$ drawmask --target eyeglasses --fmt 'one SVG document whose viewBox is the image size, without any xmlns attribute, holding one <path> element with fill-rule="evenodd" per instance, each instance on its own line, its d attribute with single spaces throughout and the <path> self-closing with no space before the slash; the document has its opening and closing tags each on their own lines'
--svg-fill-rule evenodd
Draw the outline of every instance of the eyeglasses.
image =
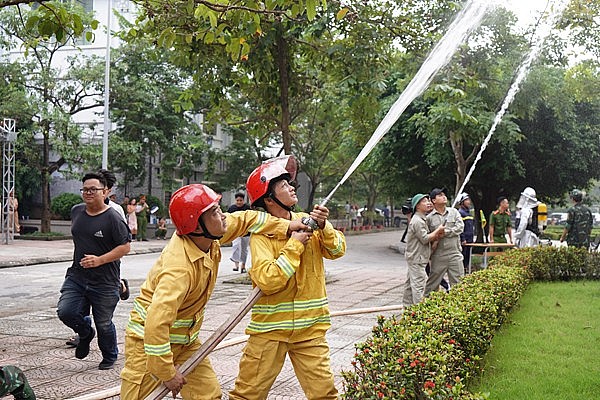
<svg viewBox="0 0 600 400">
<path fill-rule="evenodd" d="M 80 189 L 80 192 L 83 194 L 94 194 L 98 191 L 101 191 L 105 189 L 106 188 L 100 188 L 92 187 L 90 188 L 84 188 Z"/>
</svg>

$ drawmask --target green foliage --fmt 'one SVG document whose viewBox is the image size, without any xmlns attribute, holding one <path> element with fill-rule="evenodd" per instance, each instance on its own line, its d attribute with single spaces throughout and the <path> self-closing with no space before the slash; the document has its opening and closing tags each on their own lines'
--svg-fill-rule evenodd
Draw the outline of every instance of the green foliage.
<svg viewBox="0 0 600 400">
<path fill-rule="evenodd" d="M 93 41 L 93 35 L 92 31 L 98 28 L 98 21 L 85 15 L 83 8 L 78 2 L 45 1 L 37 7 L 25 12 L 19 9 L 20 15 L 24 17 L 22 20 L 24 30 L 28 33 L 24 37 L 23 44 L 26 54 L 32 49 L 36 49 L 41 44 L 53 38 L 61 45 L 71 42 L 83 34 L 88 42 Z M 17 10 L 12 9 L 7 12 L 14 12 Z"/>
<path fill-rule="evenodd" d="M 432 399 L 458 397 L 467 394 L 465 385 L 469 378 L 476 374 L 478 362 L 488 349 L 494 333 L 517 302 L 528 282 L 527 270 L 510 265 L 487 269 L 467 276 L 447 294 L 435 293 L 422 302 L 405 310 L 401 318 L 389 318 L 379 317 L 371 338 L 357 345 L 353 370 L 344 372 L 345 386 L 345 399 Z"/>
<path fill-rule="evenodd" d="M 466 384 L 481 371 L 480 360 L 487 352 L 495 332 L 507 318 L 525 290 L 531 279 L 544 280 L 600 279 L 600 254 L 574 248 L 536 247 L 509 251 L 495 257 L 488 268 L 466 276 L 449 293 L 435 292 L 418 304 L 406 309 L 401 317 L 379 318 L 370 338 L 357 345 L 352 370 L 343 372 L 346 399 L 416 399 L 483 398 L 483 395 L 469 393 Z"/>
<path fill-rule="evenodd" d="M 155 215 L 159 218 L 164 217 L 168 217 L 168 210 L 163 203 L 158 197 L 151 195 L 147 195 L 147 197 L 146 201 L 150 208 L 151 210 L 154 206 L 158 206 L 159 208 Z"/>
<path fill-rule="evenodd" d="M 50 198 L 49 183 L 51 174 L 64 166 L 84 165 L 88 160 L 89 150 L 79 139 L 83 128 L 73 122 L 73 116 L 84 110 L 90 110 L 97 106 L 101 92 L 103 74 L 97 72 L 102 65 L 86 57 L 75 56 L 67 59 L 70 69 L 65 73 L 58 69 L 54 60 L 65 46 L 76 47 L 84 31 L 93 29 L 98 26 L 91 13 L 86 13 L 78 2 L 45 2 L 37 8 L 8 7 L 0 9 L 0 28 L 3 34 L 2 46 L 8 51 L 25 49 L 24 56 L 13 63 L 19 73 L 18 78 L 11 82 L 9 99 L 20 99 L 18 93 L 26 94 L 25 101 L 9 102 L 3 111 L 11 117 L 21 117 L 17 148 L 21 151 L 16 157 L 39 174 L 38 193 L 42 199 L 41 232 L 50 232 Z M 50 158 L 50 149 L 59 156 Z M 26 192 L 33 188 L 29 186 L 19 190 Z M 27 179 L 30 183 L 35 179 Z"/>
<path fill-rule="evenodd" d="M 327 9 L 327 1 L 308 0 L 301 2 L 293 0 L 276 0 L 261 2 L 244 0 L 232 5 L 217 1 L 203 1 L 198 4 L 185 0 L 172 1 L 166 9 L 163 1 L 157 0 L 145 1 L 133 0 L 139 5 L 141 12 L 137 25 L 130 28 L 127 34 L 127 39 L 134 39 L 147 34 L 160 46 L 166 48 L 175 48 L 179 51 L 186 52 L 193 51 L 199 45 L 211 45 L 222 46 L 232 61 L 247 60 L 252 47 L 252 39 L 259 37 L 267 30 L 266 25 L 279 21 L 315 20 L 318 12 Z"/>
<path fill-rule="evenodd" d="M 51 206 L 51 210 L 54 214 L 59 216 L 66 220 L 70 220 L 70 215 L 72 207 L 77 204 L 82 203 L 82 199 L 80 195 L 75 194 L 71 193 L 62 193 L 52 199 Z"/>
<path fill-rule="evenodd" d="M 506 252 L 508 254 L 493 258 L 492 265 L 497 262 L 503 263 L 506 258 L 521 257 L 528 257 L 527 267 L 533 279 L 543 281 L 565 281 L 577 279 L 600 279 L 600 258 L 598 253 L 589 253 L 586 249 L 571 247 L 538 247 L 540 246 L 520 250 L 519 252 Z"/>
<path fill-rule="evenodd" d="M 143 182 L 148 174 L 150 159 L 154 167 L 159 166 L 159 176 L 164 187 L 167 191 L 176 185 L 176 179 L 186 178 L 192 176 L 196 168 L 202 164 L 208 149 L 207 138 L 201 131 L 207 127 L 196 124 L 188 112 L 174 106 L 189 85 L 191 78 L 190 73 L 171 64 L 168 59 L 169 52 L 158 49 L 150 44 L 141 41 L 134 44 L 124 45 L 113 54 L 116 61 L 112 68 L 111 91 L 111 118 L 118 126 L 116 130 L 110 133 L 109 148 L 109 159 L 115 171 L 123 173 L 125 186 L 134 180 L 138 183 Z"/>
</svg>

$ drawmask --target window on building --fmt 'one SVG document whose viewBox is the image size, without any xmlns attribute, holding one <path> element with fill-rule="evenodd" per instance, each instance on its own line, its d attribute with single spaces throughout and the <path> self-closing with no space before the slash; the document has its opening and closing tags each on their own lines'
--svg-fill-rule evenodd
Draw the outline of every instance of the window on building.
<svg viewBox="0 0 600 400">
<path fill-rule="evenodd" d="M 131 8 L 131 2 L 128 0 L 116 0 L 115 3 L 115 7 L 118 11 L 118 12 L 123 14 L 130 13 L 131 11 L 130 6 Z"/>
</svg>

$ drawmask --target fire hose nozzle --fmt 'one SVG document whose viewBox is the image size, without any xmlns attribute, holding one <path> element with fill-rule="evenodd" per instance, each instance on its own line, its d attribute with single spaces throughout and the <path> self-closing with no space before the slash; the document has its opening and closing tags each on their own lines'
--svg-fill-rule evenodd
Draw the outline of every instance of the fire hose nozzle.
<svg viewBox="0 0 600 400">
<path fill-rule="evenodd" d="M 303 224 L 308 226 L 311 230 L 315 231 L 319 229 L 319 227 L 316 221 L 309 217 L 304 217 L 300 220 Z"/>
</svg>

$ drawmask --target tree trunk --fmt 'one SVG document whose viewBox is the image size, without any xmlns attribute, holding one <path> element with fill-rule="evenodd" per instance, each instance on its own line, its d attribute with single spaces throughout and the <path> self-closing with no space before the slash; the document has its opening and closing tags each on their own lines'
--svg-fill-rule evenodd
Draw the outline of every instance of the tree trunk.
<svg viewBox="0 0 600 400">
<path fill-rule="evenodd" d="M 283 143 L 283 147 L 285 154 L 291 154 L 292 149 L 291 148 L 290 120 L 289 95 L 289 74 L 288 49 L 288 45 L 284 36 L 282 27 L 279 24 L 276 48 L 276 56 L 279 73 L 279 82 L 281 111 L 281 127 L 280 125 Z"/>
<path fill-rule="evenodd" d="M 466 177 L 466 173 L 467 163 L 463 155 L 463 142 L 461 138 L 452 134 L 450 136 L 450 140 L 453 153 L 456 164 L 456 172 L 455 170 L 456 180 L 454 192 L 454 199 L 459 195 L 459 191 Z"/>
</svg>

